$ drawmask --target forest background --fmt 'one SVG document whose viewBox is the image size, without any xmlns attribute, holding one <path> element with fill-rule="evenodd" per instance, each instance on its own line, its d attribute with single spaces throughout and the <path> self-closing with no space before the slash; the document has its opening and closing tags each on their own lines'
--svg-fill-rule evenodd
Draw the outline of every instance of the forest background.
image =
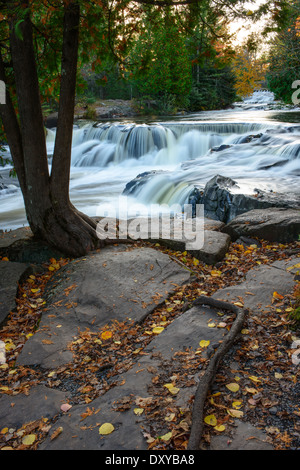
<svg viewBox="0 0 300 470">
<path fill-rule="evenodd" d="M 102 17 L 103 25 L 102 41 L 95 39 L 92 56 L 82 47 L 78 79 L 77 102 L 86 105 L 86 117 L 94 118 L 92 105 L 98 100 L 113 99 L 133 100 L 136 110 L 143 114 L 172 114 L 182 110 L 191 112 L 226 108 L 259 89 L 267 89 L 275 93 L 275 98 L 288 104 L 292 104 L 293 82 L 300 79 L 300 1 L 274 2 L 219 2 L 205 0 L 173 8 L 159 7 L 150 1 L 148 5 L 135 5 L 132 10 L 125 11 L 114 6 Z M 232 28 L 233 21 L 245 32 L 243 42 L 237 42 L 238 36 Z M 45 96 L 45 102 L 54 109 L 58 100 Z M 122 10 L 123 20 L 117 19 Z"/>
</svg>

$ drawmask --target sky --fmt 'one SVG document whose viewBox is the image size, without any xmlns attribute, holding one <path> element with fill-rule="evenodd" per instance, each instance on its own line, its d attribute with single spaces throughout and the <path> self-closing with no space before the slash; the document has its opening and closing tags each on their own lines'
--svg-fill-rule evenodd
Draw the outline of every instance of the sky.
<svg viewBox="0 0 300 470">
<path fill-rule="evenodd" d="M 232 33 L 236 33 L 236 38 L 233 42 L 234 46 L 235 45 L 241 44 L 247 37 L 251 32 L 257 32 L 261 31 L 265 21 L 263 20 L 255 22 L 255 24 L 249 19 L 249 23 L 245 23 L 245 20 L 233 21 L 230 25 L 230 30 Z M 245 9 L 248 10 L 255 11 L 259 5 L 265 1 L 263 0 L 257 0 L 254 2 L 245 2 Z"/>
</svg>

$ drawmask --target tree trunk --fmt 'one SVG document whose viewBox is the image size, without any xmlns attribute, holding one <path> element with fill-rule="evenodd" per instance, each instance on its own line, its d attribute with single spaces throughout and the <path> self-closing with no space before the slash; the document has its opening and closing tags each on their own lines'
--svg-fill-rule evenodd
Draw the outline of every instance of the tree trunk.
<svg viewBox="0 0 300 470">
<path fill-rule="evenodd" d="M 95 222 L 74 208 L 69 199 L 69 184 L 75 96 L 80 12 L 79 1 L 65 2 L 61 74 L 61 86 L 58 123 L 51 175 L 49 175 L 45 133 L 33 42 L 32 25 L 29 13 L 18 26 L 21 35 L 16 33 L 17 16 L 12 15 L 10 25 L 10 44 L 20 118 L 20 127 L 10 101 L 3 121 L 5 130 L 23 195 L 28 222 L 35 236 L 47 242 L 65 254 L 72 257 L 81 256 L 103 244 L 97 237 Z M 4 65 L 0 60 L 0 76 L 4 75 Z M 22 1 L 22 6 L 28 8 L 29 2 Z"/>
</svg>

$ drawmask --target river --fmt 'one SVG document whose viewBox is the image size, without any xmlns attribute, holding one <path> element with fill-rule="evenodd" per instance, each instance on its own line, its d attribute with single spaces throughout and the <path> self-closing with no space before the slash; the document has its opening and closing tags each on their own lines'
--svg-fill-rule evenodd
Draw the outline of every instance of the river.
<svg viewBox="0 0 300 470">
<path fill-rule="evenodd" d="M 125 209 L 130 217 L 136 215 L 136 202 L 146 211 L 154 204 L 166 206 L 186 203 L 194 185 L 201 189 L 214 176 L 218 174 L 233 178 L 244 193 L 252 194 L 254 188 L 281 193 L 299 193 L 300 167 L 300 109 L 281 108 L 275 101 L 271 92 L 255 92 L 250 98 L 228 110 L 203 112 L 181 116 L 163 118 L 141 122 L 141 118 L 134 122 L 130 119 L 116 122 L 79 123 L 74 127 L 70 187 L 70 199 L 76 207 L 90 216 L 104 215 L 110 211 L 123 217 Z M 8 165 L 0 171 L 4 178 L 0 182 L 0 229 L 8 230 L 27 225 L 22 196 L 16 180 L 6 178 L 12 165 Z M 129 199 L 122 194 L 126 185 L 138 175 L 155 170 L 158 174 L 151 174 L 146 183 L 138 186 L 136 191 Z M 50 171 L 56 129 L 48 130 L 47 145 Z"/>
</svg>

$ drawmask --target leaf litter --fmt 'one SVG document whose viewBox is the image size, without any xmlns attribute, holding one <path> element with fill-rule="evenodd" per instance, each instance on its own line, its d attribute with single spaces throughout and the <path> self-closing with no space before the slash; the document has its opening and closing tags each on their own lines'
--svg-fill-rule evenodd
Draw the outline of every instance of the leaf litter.
<svg viewBox="0 0 300 470">
<path fill-rule="evenodd" d="M 73 354 L 73 362 L 52 370 L 42 371 L 37 368 L 16 365 L 16 359 L 26 341 L 33 335 L 38 328 L 40 317 L 46 309 L 43 293 L 52 275 L 70 261 L 50 259 L 43 272 L 32 275 L 19 287 L 16 312 L 11 312 L 0 333 L 0 339 L 5 343 L 6 362 L 0 365 L 0 394 L 15 395 L 21 393 L 28 395 L 31 387 L 40 384 L 67 391 L 70 396 L 67 403 L 63 405 L 61 412 L 65 413 L 75 404 L 87 403 L 87 410 L 82 416 L 82 420 L 99 411 L 90 406 L 95 398 L 106 393 L 112 387 L 118 385 L 118 376 L 131 368 L 144 353 L 144 348 L 176 318 L 189 308 L 194 300 L 201 295 L 211 295 L 217 290 L 241 282 L 250 269 L 260 264 L 269 264 L 280 259 L 287 259 L 292 254 L 299 253 L 300 243 L 286 245 L 266 242 L 259 240 L 257 245 L 246 246 L 233 242 L 224 260 L 213 266 L 206 265 L 186 252 L 173 251 L 156 243 L 136 242 L 135 246 L 147 245 L 166 253 L 192 271 L 195 279 L 188 285 L 175 287 L 175 292 L 142 323 L 112 321 L 96 332 L 87 329 L 80 331 L 69 346 Z M 253 311 L 242 333 L 240 341 L 233 349 L 230 359 L 225 357 L 205 405 L 205 430 L 203 436 L 203 446 L 209 445 L 212 436 L 231 430 L 236 418 L 245 419 L 265 430 L 276 449 L 300 448 L 300 424 L 298 372 L 291 360 L 292 353 L 291 344 L 296 337 L 295 325 L 289 313 L 295 300 L 292 295 L 286 296 L 274 291 L 272 303 L 269 308 L 258 316 Z M 149 388 L 149 397 L 126 397 L 113 404 L 113 408 L 122 411 L 129 410 L 133 404 L 136 417 L 143 417 L 143 433 L 150 449 L 170 449 L 183 450 L 187 448 L 191 422 L 192 398 L 185 408 L 176 406 L 176 397 L 181 388 L 196 385 L 195 379 L 205 367 L 207 360 L 200 353 L 208 347 L 209 343 L 204 337 L 196 351 L 187 350 L 175 353 L 172 361 L 161 360 L 161 366 L 158 371 L 153 371 L 152 384 Z M 10 429 L 3 427 L 0 431 L 0 449 L 36 449 L 48 434 L 54 440 L 62 431 L 62 427 L 52 431 L 54 421 L 42 419 L 24 425 L 19 429 Z M 113 432 L 113 424 L 104 422 L 104 433 Z M 213 327 L 230 328 L 230 319 Z M 235 371 L 231 367 L 232 358 L 238 366 Z M 65 293 L 66 297 L 75 286 L 70 286 Z"/>
</svg>

